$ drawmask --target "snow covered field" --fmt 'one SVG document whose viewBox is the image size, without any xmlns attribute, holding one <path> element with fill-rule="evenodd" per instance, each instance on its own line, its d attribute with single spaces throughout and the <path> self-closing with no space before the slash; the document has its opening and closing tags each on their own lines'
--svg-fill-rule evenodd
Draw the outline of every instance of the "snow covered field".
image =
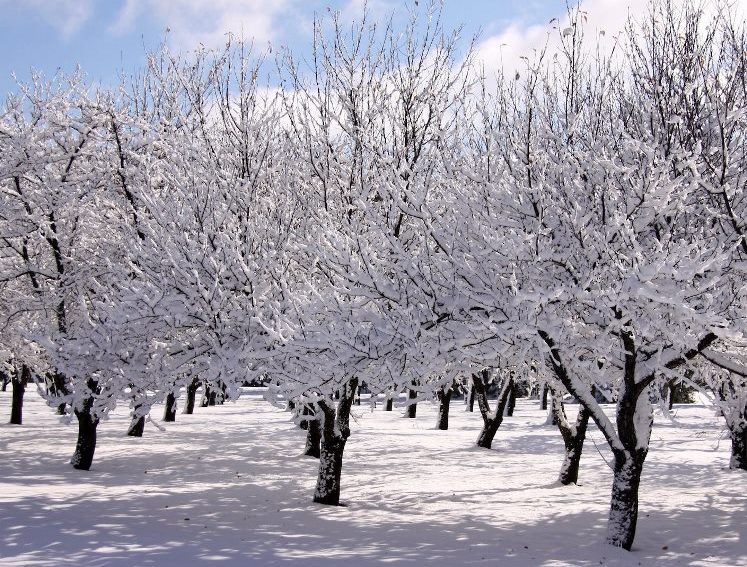
<svg viewBox="0 0 747 567">
<path fill-rule="evenodd" d="M 747 474 L 728 470 L 729 441 L 720 439 L 722 423 L 703 406 L 676 406 L 677 426 L 657 415 L 642 481 L 639 526 L 632 553 L 604 545 L 611 473 L 602 457 L 611 458 L 601 434 L 591 424 L 581 464 L 581 486 L 562 487 L 554 484 L 564 452 L 557 428 L 544 425 L 545 415 L 534 401 L 519 400 L 513 417 L 505 420 L 490 451 L 472 446 L 481 426 L 479 413 L 465 413 L 461 401 L 453 401 L 450 431 L 435 431 L 436 405 L 419 404 L 417 420 L 365 406 L 356 407 L 343 468 L 343 498 L 347 507 L 325 507 L 311 503 L 317 462 L 301 455 L 305 434 L 289 421 L 290 415 L 267 404 L 256 392 L 224 406 L 196 409 L 195 415 L 181 415 L 161 433 L 149 422 L 143 439 L 126 437 L 127 410 L 123 407 L 99 427 L 99 444 L 91 472 L 75 470 L 67 463 L 75 445 L 76 426 L 63 426 L 31 388 L 26 397 L 23 426 L 0 425 L 0 566 L 290 565 L 539 565 L 550 566 L 573 565 L 747 565 Z M 1 392 L 0 403 L 6 421 L 10 392 Z"/>
</svg>

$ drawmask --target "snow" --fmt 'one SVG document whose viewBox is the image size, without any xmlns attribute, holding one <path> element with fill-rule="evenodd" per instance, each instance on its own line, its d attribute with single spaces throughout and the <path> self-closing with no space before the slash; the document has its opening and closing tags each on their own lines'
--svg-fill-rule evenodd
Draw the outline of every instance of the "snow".
<svg viewBox="0 0 747 567">
<path fill-rule="evenodd" d="M 729 442 L 722 439 L 723 422 L 703 405 L 675 406 L 675 424 L 656 414 L 649 456 L 644 467 L 638 530 L 632 553 L 604 544 L 612 473 L 601 457 L 612 459 L 602 434 L 591 423 L 581 463 L 580 486 L 561 487 L 555 481 L 563 460 L 563 442 L 556 427 L 544 425 L 546 415 L 537 402 L 518 399 L 514 416 L 505 418 L 490 451 L 473 447 L 481 425 L 480 413 L 465 413 L 460 399 L 452 402 L 449 431 L 435 431 L 437 404 L 419 403 L 417 420 L 401 418 L 402 409 L 384 413 L 382 404 L 372 413 L 368 405 L 354 406 L 343 468 L 342 497 L 346 507 L 327 507 L 311 503 L 318 461 L 301 456 L 305 433 L 290 423 L 291 416 L 264 401 L 259 390 L 223 406 L 196 409 L 194 415 L 179 415 L 162 433 L 148 423 L 143 439 L 125 437 L 129 419 L 126 408 L 117 408 L 99 427 L 99 443 L 91 472 L 73 470 L 68 461 L 74 446 L 76 428 L 63 426 L 30 387 L 26 397 L 23 426 L 0 425 L 0 566 L 289 565 L 499 565 L 503 566 L 640 565 L 738 566 L 747 564 L 747 474 L 728 470 Z M 9 409 L 10 392 L 0 392 L 0 408 Z"/>
</svg>

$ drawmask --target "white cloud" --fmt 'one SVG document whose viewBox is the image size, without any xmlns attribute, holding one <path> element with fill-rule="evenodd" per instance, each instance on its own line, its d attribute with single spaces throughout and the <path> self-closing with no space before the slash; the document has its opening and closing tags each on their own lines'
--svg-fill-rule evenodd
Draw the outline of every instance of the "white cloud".
<svg viewBox="0 0 747 567">
<path fill-rule="evenodd" d="M 275 39 L 277 18 L 284 13 L 291 0 L 126 0 L 110 30 L 116 33 L 124 33 L 132 30 L 140 18 L 151 18 L 170 30 L 169 35 L 171 41 L 181 48 L 192 49 L 201 44 L 207 47 L 216 47 L 224 44 L 229 33 L 249 40 L 253 39 L 258 46 Z"/>
<path fill-rule="evenodd" d="M 528 26 L 515 22 L 511 24 L 499 34 L 489 37 L 477 46 L 477 59 L 485 65 L 486 73 L 490 76 L 502 67 L 508 73 L 524 70 L 526 64 L 521 57 L 526 57 L 531 61 L 536 54 L 547 45 L 549 54 L 560 47 L 560 35 L 570 22 L 566 11 L 559 11 L 554 20 L 545 24 Z M 623 30 L 630 15 L 634 19 L 646 18 L 651 0 L 587 0 L 582 3 L 582 10 L 587 14 L 584 28 L 587 45 L 594 46 L 598 44 L 604 48 L 610 48 Z M 747 17 L 747 2 L 736 2 L 733 7 L 734 13 L 741 18 Z M 715 2 L 705 2 L 706 13 L 715 11 Z"/>
<path fill-rule="evenodd" d="M 54 28 L 66 39 L 72 37 L 88 21 L 92 14 L 93 0 L 26 0 L 21 7 L 35 12 L 48 24 Z M 14 0 L 0 0 L 0 5 L 12 3 Z"/>
<path fill-rule="evenodd" d="M 558 13 L 554 19 L 546 24 L 527 26 L 516 23 L 509 25 L 502 33 L 488 38 L 477 46 L 477 57 L 485 66 L 487 72 L 495 71 L 503 67 L 509 74 L 526 67 L 522 57 L 526 57 L 531 61 L 547 45 L 549 53 L 558 48 L 560 44 L 559 34 L 570 24 L 568 14 L 564 11 Z M 623 30 L 629 14 L 642 14 L 646 12 L 650 0 L 588 0 L 581 5 L 588 18 L 584 26 L 587 43 L 596 44 L 592 36 L 597 36 L 601 42 L 611 45 L 617 35 Z"/>
</svg>

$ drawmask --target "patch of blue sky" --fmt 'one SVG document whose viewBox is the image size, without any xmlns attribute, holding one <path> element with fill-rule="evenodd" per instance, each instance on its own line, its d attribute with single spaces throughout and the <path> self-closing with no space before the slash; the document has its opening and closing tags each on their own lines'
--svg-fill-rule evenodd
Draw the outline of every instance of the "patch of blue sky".
<svg viewBox="0 0 747 567">
<path fill-rule="evenodd" d="M 286 46 L 301 56 L 310 50 L 313 15 L 337 11 L 348 21 L 360 17 L 364 0 L 24 0 L 0 0 L 0 96 L 17 89 L 11 74 L 16 74 L 20 81 L 28 81 L 34 68 L 49 78 L 59 70 L 70 74 L 79 64 L 91 82 L 115 83 L 121 73 L 128 75 L 143 65 L 146 52 L 155 48 L 166 38 L 174 49 L 193 49 L 201 43 L 211 48 L 221 44 L 229 32 L 249 38 L 255 37 L 258 50 L 265 50 L 270 43 L 274 48 Z M 512 26 L 520 28 L 546 24 L 549 19 L 565 13 L 565 2 L 557 0 L 444 0 L 442 18 L 446 30 L 462 26 L 465 42 L 478 32 L 482 40 L 499 35 Z M 423 10 L 428 0 L 415 1 L 367 0 L 370 19 L 386 19 L 394 9 L 396 19 L 406 18 L 408 9 Z"/>
</svg>

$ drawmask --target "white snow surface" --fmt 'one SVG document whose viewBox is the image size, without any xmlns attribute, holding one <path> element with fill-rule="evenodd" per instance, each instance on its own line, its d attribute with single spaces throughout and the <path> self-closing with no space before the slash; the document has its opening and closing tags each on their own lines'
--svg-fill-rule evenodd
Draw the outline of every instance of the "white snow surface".
<svg viewBox="0 0 747 567">
<path fill-rule="evenodd" d="M 729 442 L 722 434 L 723 421 L 703 405 L 675 406 L 676 425 L 657 414 L 642 480 L 639 523 L 632 553 L 604 544 L 612 472 L 601 457 L 611 458 L 601 433 L 591 424 L 582 459 L 579 486 L 563 487 L 555 483 L 563 458 L 562 440 L 555 426 L 544 425 L 546 416 L 536 401 L 518 400 L 514 416 L 506 418 L 490 451 L 473 446 L 481 425 L 480 413 L 466 413 L 460 400 L 452 401 L 450 430 L 435 431 L 436 404 L 420 403 L 416 420 L 403 418 L 401 407 L 392 412 L 355 405 L 343 464 L 342 497 L 346 507 L 327 507 L 311 503 L 318 461 L 301 455 L 305 433 L 291 423 L 291 415 L 268 404 L 255 389 L 237 402 L 181 415 L 161 433 L 149 422 L 143 439 L 125 437 L 128 410 L 119 407 L 99 428 L 99 442 L 91 472 L 76 471 L 67 463 L 75 444 L 76 426 L 64 426 L 30 387 L 26 397 L 23 426 L 0 425 L 0 566 L 121 566 L 260 565 L 353 566 L 384 565 L 616 566 L 747 566 L 747 473 L 728 470 Z M 0 408 L 9 409 L 11 392 L 0 392 Z"/>
</svg>

